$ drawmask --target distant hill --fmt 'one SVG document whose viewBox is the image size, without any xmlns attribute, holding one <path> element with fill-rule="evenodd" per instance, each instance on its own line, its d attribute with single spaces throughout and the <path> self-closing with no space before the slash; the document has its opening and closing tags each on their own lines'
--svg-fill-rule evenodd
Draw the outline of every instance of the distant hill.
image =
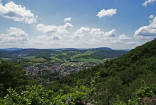
<svg viewBox="0 0 156 105">
<path fill-rule="evenodd" d="M 74 48 L 60 48 L 60 50 L 78 50 L 80 49 Z"/>
<path fill-rule="evenodd" d="M 48 62 L 52 61 L 55 62 L 56 58 L 58 62 L 59 61 L 62 61 L 67 60 L 81 62 L 91 62 L 98 63 L 103 62 L 104 59 L 111 58 L 116 58 L 122 55 L 128 51 L 120 50 L 114 50 L 109 48 L 103 47 L 104 48 L 90 49 L 78 49 L 72 48 L 54 49 L 30 49 L 14 48 L 4 49 L 0 49 L 0 59 L 9 59 L 9 61 L 13 61 L 14 62 L 18 61 L 19 58 L 23 58 L 22 62 L 23 61 L 26 61 L 30 63 L 32 61 L 37 58 L 43 58 L 47 60 L 44 60 Z"/>
<path fill-rule="evenodd" d="M 105 47 L 101 47 L 97 48 L 93 48 L 96 50 L 113 50 L 111 48 Z"/>
<path fill-rule="evenodd" d="M 2 49 L 0 50 L 4 50 L 13 51 L 22 50 L 22 48 L 5 48 L 7 49 Z"/>
</svg>

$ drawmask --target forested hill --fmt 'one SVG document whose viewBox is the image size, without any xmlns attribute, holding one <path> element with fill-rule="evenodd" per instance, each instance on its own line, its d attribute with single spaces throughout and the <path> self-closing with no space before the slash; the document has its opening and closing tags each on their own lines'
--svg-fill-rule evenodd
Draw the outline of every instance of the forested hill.
<svg viewBox="0 0 156 105">
<path fill-rule="evenodd" d="M 16 79 L 20 79 L 20 81 L 11 81 L 9 83 L 1 81 L 0 87 L 12 87 L 13 89 L 8 89 L 7 95 L 2 95 L 0 99 L 0 104 L 5 105 L 13 105 L 11 104 L 18 105 L 155 105 L 156 95 L 156 39 L 136 48 L 118 58 L 105 62 L 105 63 L 89 69 L 81 71 L 77 73 L 73 73 L 62 78 L 50 85 L 46 85 L 42 86 L 33 82 L 33 84 L 28 84 L 29 82 L 25 83 L 27 86 L 21 84 L 21 81 L 23 81 L 23 78 L 19 77 Z M 1 80 L 3 80 L 3 74 L 5 74 L 5 67 L 7 67 L 7 74 L 14 69 L 14 67 L 2 62 L 0 68 L 1 70 L 3 67 L 3 72 L 1 72 Z M 11 74 L 9 74 L 10 78 L 15 78 L 11 72 Z M 13 88 L 11 83 L 18 84 L 17 87 L 13 85 Z M 9 67 L 13 68 L 9 72 Z M 26 79 L 28 80 L 32 78 Z M 20 91 L 19 89 L 20 86 Z"/>
<path fill-rule="evenodd" d="M 75 49 L 71 48 L 61 49 L 18 49 L 14 48 L 10 49 L 0 49 L 0 59 L 9 61 L 10 62 L 19 63 L 19 58 L 21 62 L 20 62 L 22 66 L 27 66 L 34 65 L 42 63 L 46 64 L 59 63 L 73 62 L 91 63 L 97 64 L 102 63 L 107 59 L 117 58 L 118 57 L 126 53 L 128 51 L 122 50 L 115 50 L 105 47 L 101 48 L 89 49 Z"/>
<path fill-rule="evenodd" d="M 88 99 L 93 99 L 97 105 L 126 105 L 129 101 L 129 105 L 132 101 L 133 104 L 130 105 L 138 105 L 137 102 L 139 102 L 137 99 L 145 97 L 151 97 L 156 95 L 156 88 L 154 88 L 156 84 L 156 39 L 154 40 L 136 48 L 120 57 L 116 59 L 109 61 L 106 63 L 102 65 L 100 65 L 94 68 L 79 72 L 80 73 L 73 74 L 65 77 L 55 84 L 54 88 L 62 88 L 65 90 L 69 88 L 66 88 L 70 86 L 72 87 L 85 85 L 87 87 L 94 90 L 93 94 L 89 96 L 90 98 Z M 141 89 L 139 90 L 136 89 Z M 118 103 L 123 103 L 121 104 Z"/>
</svg>

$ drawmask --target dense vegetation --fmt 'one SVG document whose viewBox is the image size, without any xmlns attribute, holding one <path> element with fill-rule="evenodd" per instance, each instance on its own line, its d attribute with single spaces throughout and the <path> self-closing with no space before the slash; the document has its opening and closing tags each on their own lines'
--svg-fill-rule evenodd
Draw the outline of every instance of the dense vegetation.
<svg viewBox="0 0 156 105">
<path fill-rule="evenodd" d="M 68 76 L 63 77 L 51 85 L 42 86 L 40 85 L 34 85 L 30 84 L 26 86 L 21 90 L 14 86 L 10 85 L 5 88 L 5 90 L 7 89 L 8 93 L 4 93 L 0 99 L 0 104 L 5 105 L 93 105 L 150 105 L 156 105 L 155 99 L 156 93 L 156 39 L 150 42 L 149 42 L 142 46 L 140 46 L 118 58 L 105 62 L 105 63 L 92 68 L 68 75 Z M 12 72 L 12 68 L 17 69 L 12 65 L 14 67 L 9 66 L 2 66 L 6 64 L 1 62 L 0 71 L 2 67 L 10 69 L 10 72 Z M 0 76 L 2 81 L 6 78 L 2 70 Z M 21 85 L 19 87 L 23 86 L 17 81 L 10 81 L 10 80 L 6 82 L 8 82 Z M 1 81 L 2 85 L 6 83 Z M 21 80 L 21 76 L 17 77 Z M 9 89 L 6 88 L 10 87 Z"/>
<path fill-rule="evenodd" d="M 25 74 L 25 72 L 20 66 L 12 64 L 13 63 L 4 62 L 6 61 L 1 61 L 0 64 L 0 96 L 2 96 L 6 94 L 7 93 L 6 89 L 10 88 L 10 87 L 14 89 L 19 89 L 17 90 L 22 89 L 28 84 L 29 84 L 28 82 L 28 78 Z"/>
</svg>

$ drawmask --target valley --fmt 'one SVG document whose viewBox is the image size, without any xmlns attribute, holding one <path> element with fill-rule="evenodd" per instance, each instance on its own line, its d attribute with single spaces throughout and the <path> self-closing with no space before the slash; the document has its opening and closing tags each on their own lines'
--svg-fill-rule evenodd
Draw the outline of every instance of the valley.
<svg viewBox="0 0 156 105">
<path fill-rule="evenodd" d="M 5 105 L 17 104 L 28 105 L 35 105 L 33 104 L 42 105 L 106 105 L 155 105 L 155 101 L 156 91 L 156 67 L 155 63 L 156 59 L 155 55 L 156 53 L 156 39 L 151 41 L 128 52 L 123 51 L 119 50 L 99 50 L 95 49 L 87 50 L 60 50 L 58 54 L 58 50 L 41 50 L 37 49 L 33 50 L 24 49 L 17 51 L 7 51 L 7 53 L 3 53 L 7 50 L 2 50 L 1 54 L 3 54 L 3 59 L 0 63 L 0 89 L 1 87 L 0 96 L 0 104 Z M 48 59 L 47 55 L 51 58 L 57 57 L 57 62 L 49 62 L 54 59 Z M 102 61 L 100 62 L 91 62 L 87 59 L 94 59 Z M 40 58 L 37 62 L 31 59 L 37 58 L 36 57 Z M 4 58 L 10 56 L 10 59 L 5 59 L 9 61 L 4 61 Z M 96 56 L 97 53 L 103 55 L 101 56 Z M 83 57 L 83 62 L 78 59 L 82 59 Z M 19 60 L 19 55 L 22 55 Z M 112 56 L 112 58 L 109 57 Z"/>
<path fill-rule="evenodd" d="M 21 65 L 26 70 L 26 74 L 34 77 L 38 77 L 39 82 L 41 81 L 45 83 L 50 83 L 53 81 L 58 79 L 63 76 L 69 75 L 70 73 L 79 72 L 79 71 L 94 67 L 97 65 L 102 64 L 107 61 L 111 59 L 116 58 L 122 55 L 128 51 L 120 50 L 114 50 L 109 48 L 105 48 L 85 49 L 39 49 L 21 49 L 15 48 L 13 49 L 6 49 L 0 50 L 0 59 L 6 61 L 4 60 L 11 62 Z"/>
</svg>

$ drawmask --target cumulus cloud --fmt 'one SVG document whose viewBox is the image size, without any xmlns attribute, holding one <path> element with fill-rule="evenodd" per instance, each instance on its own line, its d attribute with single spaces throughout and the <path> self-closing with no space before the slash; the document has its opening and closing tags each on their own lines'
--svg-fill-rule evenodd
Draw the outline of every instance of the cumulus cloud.
<svg viewBox="0 0 156 105">
<path fill-rule="evenodd" d="M 67 34 L 69 29 L 70 29 L 74 26 L 70 23 L 66 23 L 63 25 L 58 26 L 54 25 L 47 25 L 41 24 L 37 24 L 36 29 L 37 27 L 37 30 L 45 34 L 51 33 L 54 34 Z"/>
<path fill-rule="evenodd" d="M 72 18 L 71 20 L 71 17 L 66 17 L 68 18 L 64 18 L 64 22 L 71 22 Z"/>
<path fill-rule="evenodd" d="M 69 47 L 76 48 L 92 48 L 104 46 L 116 48 L 121 45 L 122 48 L 126 48 L 128 46 L 134 45 L 134 39 L 132 42 L 132 39 L 126 35 L 125 34 L 117 35 L 115 28 L 108 31 L 103 31 L 102 29 L 98 28 L 81 27 L 73 31 L 68 30 L 72 28 L 72 25 L 70 24 L 66 24 L 58 26 L 54 25 L 47 25 L 39 24 L 35 27 L 38 29 L 39 33 L 39 34 L 34 37 L 28 36 L 28 34 L 24 31 L 21 29 L 14 27 L 10 27 L 5 34 L 0 34 L 0 45 L 5 48 L 8 47 L 14 47 L 41 48 L 65 48 Z M 62 30 L 62 29 L 67 31 L 61 31 L 61 32 L 58 30 Z"/>
<path fill-rule="evenodd" d="M 27 43 L 29 38 L 28 39 L 28 34 L 21 29 L 14 27 L 10 27 L 5 34 L 0 34 L 0 45 L 4 47 L 15 47 L 19 46 L 20 47 L 24 47 L 24 43 L 25 45 Z"/>
<path fill-rule="evenodd" d="M 86 27 L 83 27 L 79 28 L 79 29 L 75 31 L 74 35 L 75 37 L 71 40 L 73 40 L 73 44 L 76 46 L 90 47 L 94 48 L 92 47 L 97 47 L 104 46 L 116 48 L 124 48 L 128 47 L 131 48 L 137 45 L 135 40 L 128 36 L 124 34 L 119 34 L 119 35 L 117 34 L 115 29 L 111 29 L 110 31 L 106 31 L 106 32 L 99 28 L 92 28 Z"/>
<path fill-rule="evenodd" d="M 107 32 L 102 31 L 100 28 L 95 28 L 81 27 L 81 28 L 77 30 L 74 34 L 75 35 L 78 37 L 85 37 L 87 36 L 92 37 L 90 36 L 99 37 L 111 37 L 115 36 L 115 29 L 113 29 Z"/>
<path fill-rule="evenodd" d="M 100 18 L 107 16 L 112 16 L 116 14 L 117 13 L 117 9 L 109 9 L 105 10 L 107 9 L 102 9 L 101 12 L 100 10 L 96 16 Z"/>
<path fill-rule="evenodd" d="M 104 46 L 112 46 L 112 44 L 116 45 L 118 43 L 122 43 L 124 47 L 125 44 L 124 43 L 132 39 L 129 38 L 129 37 L 123 34 L 124 35 L 117 35 L 115 29 L 112 29 L 108 31 L 103 31 L 103 30 L 99 28 L 81 27 L 73 31 L 68 30 L 71 29 L 73 27 L 72 24 L 68 23 L 63 24 L 65 25 L 60 25 L 58 26 L 54 25 L 50 25 L 38 24 L 36 27 L 39 32 L 42 32 L 34 39 L 30 39 L 32 43 L 31 47 L 32 46 L 35 46 L 41 48 L 65 48 L 69 47 L 80 48 L 90 48 Z M 65 31 L 60 31 L 60 30 L 64 30 Z M 127 43 L 126 46 L 127 48 Z"/>
<path fill-rule="evenodd" d="M 156 1 L 156 0 L 145 0 L 145 1 L 142 5 L 146 7 L 147 7 L 147 5 Z"/>
<path fill-rule="evenodd" d="M 156 37 L 156 15 L 154 18 L 153 16 L 153 20 L 148 24 L 150 25 L 140 27 L 138 30 L 137 29 L 134 35 L 134 37 L 143 38 L 151 38 Z"/>
<path fill-rule="evenodd" d="M 135 42 L 135 41 L 131 39 L 131 38 L 124 34 L 119 35 L 116 33 L 116 29 L 112 29 L 108 31 L 104 31 L 103 29 L 94 27 L 81 27 L 75 30 L 71 30 L 73 27 L 74 26 L 70 23 L 66 23 L 62 25 L 52 25 L 38 24 L 37 23 L 36 28 L 38 31 L 37 35 L 32 36 L 34 37 L 28 36 L 28 34 L 24 31 L 16 27 L 10 27 L 5 34 L 0 34 L 0 45 L 3 47 L 14 47 L 41 48 L 65 48 L 69 47 L 74 48 L 92 48 L 106 46 L 108 47 L 119 48 L 119 45 L 121 48 L 125 48 L 134 46 Z"/>
<path fill-rule="evenodd" d="M 28 24 L 30 24 L 36 22 L 36 18 L 38 18 L 29 10 L 27 10 L 25 6 L 15 4 L 13 1 L 11 1 L 9 2 L 4 5 L 0 2 L 0 15 L 5 18 L 11 19 L 15 21 L 22 21 Z"/>
<path fill-rule="evenodd" d="M 49 46 L 53 47 L 57 45 L 58 48 L 61 44 L 63 47 L 63 44 L 60 43 L 62 43 L 67 44 L 66 40 L 69 40 L 71 35 L 70 36 L 70 31 L 73 27 L 74 26 L 70 23 L 66 23 L 63 25 L 50 25 L 38 24 L 36 25 L 36 29 L 37 29 L 39 33 L 40 31 L 40 35 L 37 36 L 35 41 L 34 39 L 32 43 L 35 42 L 40 43 L 41 41 L 42 45 L 46 45 L 46 49 Z"/>
</svg>

